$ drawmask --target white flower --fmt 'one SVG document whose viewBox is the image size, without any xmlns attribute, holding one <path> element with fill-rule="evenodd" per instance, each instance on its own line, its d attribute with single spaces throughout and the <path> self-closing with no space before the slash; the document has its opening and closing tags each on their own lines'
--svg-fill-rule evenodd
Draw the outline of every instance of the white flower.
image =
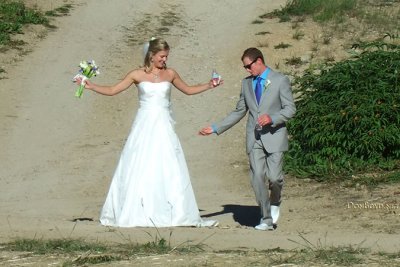
<svg viewBox="0 0 400 267">
<path fill-rule="evenodd" d="M 264 85 L 264 92 L 266 90 L 271 83 L 272 82 L 268 79 L 267 79 Z"/>
<path fill-rule="evenodd" d="M 81 69 L 86 69 L 88 66 L 89 65 L 87 61 L 81 61 L 79 65 Z"/>
</svg>

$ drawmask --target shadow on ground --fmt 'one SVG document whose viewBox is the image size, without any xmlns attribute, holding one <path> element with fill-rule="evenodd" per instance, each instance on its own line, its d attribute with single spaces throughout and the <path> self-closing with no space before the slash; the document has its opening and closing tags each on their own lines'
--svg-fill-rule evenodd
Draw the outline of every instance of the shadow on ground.
<svg viewBox="0 0 400 267">
<path fill-rule="evenodd" d="M 260 222 L 260 210 L 258 206 L 246 206 L 240 205 L 228 204 L 222 206 L 223 208 L 221 211 L 213 213 L 206 214 L 201 216 L 202 217 L 211 217 L 224 214 L 231 213 L 233 214 L 233 220 L 243 226 L 253 227 L 259 224 Z"/>
</svg>

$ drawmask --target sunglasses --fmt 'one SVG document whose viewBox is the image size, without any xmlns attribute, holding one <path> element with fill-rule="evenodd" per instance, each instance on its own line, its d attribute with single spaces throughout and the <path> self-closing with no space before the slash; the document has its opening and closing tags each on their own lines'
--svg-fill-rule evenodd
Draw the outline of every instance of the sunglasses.
<svg viewBox="0 0 400 267">
<path fill-rule="evenodd" d="M 251 69 L 251 66 L 259 59 L 257 58 L 255 59 L 250 63 L 246 65 L 242 66 L 246 69 Z"/>
</svg>

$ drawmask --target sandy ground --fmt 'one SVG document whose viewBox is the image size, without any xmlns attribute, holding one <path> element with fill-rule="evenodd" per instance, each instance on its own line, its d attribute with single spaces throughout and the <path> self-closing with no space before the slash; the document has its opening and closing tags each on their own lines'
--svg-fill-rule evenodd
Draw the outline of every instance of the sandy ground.
<svg viewBox="0 0 400 267">
<path fill-rule="evenodd" d="M 220 221 L 220 226 L 212 229 L 182 228 L 158 229 L 161 236 L 175 245 L 184 242 L 203 243 L 211 250 L 240 249 L 300 248 L 306 239 L 314 244 L 368 247 L 374 251 L 399 252 L 400 207 L 399 200 L 400 189 L 398 185 L 384 186 L 372 190 L 362 187 L 345 187 L 341 185 L 329 185 L 287 177 L 281 217 L 277 231 L 261 232 L 253 230 L 259 219 L 254 196 L 249 184 L 247 159 L 244 144 L 244 120 L 222 136 L 203 137 L 196 135 L 199 129 L 222 117 L 234 108 L 240 89 L 240 81 L 246 74 L 241 65 L 240 57 L 244 49 L 251 46 L 262 48 L 270 67 L 284 71 L 299 71 L 284 66 L 285 59 L 296 55 L 305 57 L 309 54 L 317 33 L 313 25 L 304 24 L 305 38 L 286 50 L 275 50 L 273 46 L 283 42 L 293 43 L 293 28 L 271 19 L 262 24 L 251 24 L 257 17 L 284 4 L 283 0 L 253 0 L 251 4 L 240 0 L 200 1 L 173 0 L 169 1 L 103 0 L 64 0 L 50 1 L 23 1 L 47 11 L 66 3 L 72 3 L 74 7 L 69 16 L 59 17 L 52 22 L 58 28 L 48 33 L 40 27 L 31 27 L 28 34 L 20 37 L 30 42 L 21 50 L 10 50 L 1 55 L 1 67 L 6 70 L 0 81 L 0 243 L 16 238 L 77 238 L 114 242 L 149 242 L 159 235 L 156 229 L 133 228 L 129 229 L 110 228 L 99 225 L 98 218 L 117 161 L 137 109 L 137 93 L 135 87 L 115 97 L 106 97 L 85 91 L 82 100 L 74 97 L 75 86 L 71 82 L 81 59 L 96 59 L 102 74 L 94 79 L 100 83 L 113 83 L 142 63 L 142 43 L 154 36 L 162 36 L 167 39 L 172 49 L 168 63 L 190 84 L 208 81 L 214 67 L 226 80 L 223 86 L 200 95 L 186 96 L 176 90 L 172 94 L 177 132 L 184 149 L 197 200 L 202 216 Z M 333 41 L 324 53 L 328 55 L 336 51 L 339 59 L 341 43 Z M 269 35 L 256 35 L 263 31 L 269 31 Z"/>
</svg>

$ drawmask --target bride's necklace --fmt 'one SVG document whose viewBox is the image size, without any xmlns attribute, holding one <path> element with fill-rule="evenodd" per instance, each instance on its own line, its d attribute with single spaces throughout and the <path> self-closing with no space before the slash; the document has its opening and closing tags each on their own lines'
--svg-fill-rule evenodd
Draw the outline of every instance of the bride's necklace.
<svg viewBox="0 0 400 267">
<path fill-rule="evenodd" d="M 155 80 L 158 80 L 159 78 L 159 74 L 161 73 L 157 72 L 159 73 L 154 73 L 152 70 L 151 73 L 154 77 Z"/>
</svg>

